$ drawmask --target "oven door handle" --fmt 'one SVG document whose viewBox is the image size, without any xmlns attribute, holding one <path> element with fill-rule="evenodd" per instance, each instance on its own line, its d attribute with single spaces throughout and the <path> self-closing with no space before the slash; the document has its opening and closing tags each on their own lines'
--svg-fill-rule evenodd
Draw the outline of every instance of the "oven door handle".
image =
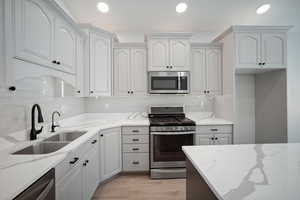
<svg viewBox="0 0 300 200">
<path fill-rule="evenodd" d="M 184 135 L 195 134 L 195 131 L 188 131 L 184 132 L 150 132 L 151 135 Z"/>
</svg>

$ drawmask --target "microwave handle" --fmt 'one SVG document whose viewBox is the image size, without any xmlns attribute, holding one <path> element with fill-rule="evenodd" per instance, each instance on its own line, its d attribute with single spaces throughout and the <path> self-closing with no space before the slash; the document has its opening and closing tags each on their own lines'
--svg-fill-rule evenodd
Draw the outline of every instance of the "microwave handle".
<svg viewBox="0 0 300 200">
<path fill-rule="evenodd" d="M 50 191 L 53 187 L 54 183 L 54 180 L 52 179 L 41 193 L 37 198 L 36 200 L 45 200 L 48 195 Z"/>
<path fill-rule="evenodd" d="M 181 90 L 181 76 L 178 76 L 178 89 Z"/>
</svg>

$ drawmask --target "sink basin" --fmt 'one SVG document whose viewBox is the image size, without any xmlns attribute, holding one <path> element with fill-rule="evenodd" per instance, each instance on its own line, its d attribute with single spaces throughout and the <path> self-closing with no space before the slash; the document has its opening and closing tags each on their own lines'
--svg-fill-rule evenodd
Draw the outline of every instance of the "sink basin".
<svg viewBox="0 0 300 200">
<path fill-rule="evenodd" d="M 43 141 L 59 142 L 71 142 L 78 138 L 86 133 L 87 132 L 74 131 L 72 132 L 66 132 L 58 134 L 48 138 L 45 140 Z"/>
<path fill-rule="evenodd" d="M 29 146 L 14 153 L 12 154 L 15 155 L 22 155 L 29 154 L 27 155 L 36 154 L 46 154 L 51 153 L 57 151 L 65 146 L 70 143 L 65 142 L 55 143 L 50 143 L 42 142 L 37 144 Z"/>
</svg>

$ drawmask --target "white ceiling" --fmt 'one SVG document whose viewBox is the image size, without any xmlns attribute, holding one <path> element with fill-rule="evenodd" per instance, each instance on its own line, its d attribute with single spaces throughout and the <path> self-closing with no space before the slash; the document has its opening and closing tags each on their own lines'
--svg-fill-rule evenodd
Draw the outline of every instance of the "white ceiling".
<svg viewBox="0 0 300 200">
<path fill-rule="evenodd" d="M 116 32 L 141 32 L 145 33 L 160 32 L 220 32 L 225 30 L 231 25 L 292 25 L 296 26 L 294 30 L 300 31 L 300 0 L 63 0 L 63 2 L 78 22 L 83 23 L 89 23 L 109 31 Z M 256 15 L 256 8 L 263 3 L 270 3 L 272 7 L 268 13 L 260 16 Z M 103 1 L 108 3 L 110 7 L 110 12 L 105 14 L 98 11 L 96 6 L 99 1 Z M 176 4 L 183 1 L 188 3 L 188 9 L 186 13 L 180 14 L 175 12 Z"/>
</svg>

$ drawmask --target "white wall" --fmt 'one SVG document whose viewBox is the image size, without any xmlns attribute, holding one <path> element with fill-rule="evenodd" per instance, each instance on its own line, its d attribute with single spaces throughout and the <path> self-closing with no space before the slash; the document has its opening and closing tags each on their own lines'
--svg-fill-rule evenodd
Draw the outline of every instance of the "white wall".
<svg viewBox="0 0 300 200">
<path fill-rule="evenodd" d="M 288 59 L 287 82 L 287 86 L 288 104 L 287 102 L 288 108 L 288 142 L 300 142 L 300 86 L 300 32 L 291 32 L 288 36 Z"/>
<path fill-rule="evenodd" d="M 286 74 L 286 70 L 280 70 L 259 74 L 255 76 L 255 125 L 255 139 L 256 143 L 287 143 L 287 109 Z"/>
<path fill-rule="evenodd" d="M 207 111 L 212 112 L 214 107 L 214 102 L 213 98 L 207 98 L 203 96 L 187 96 L 165 95 L 153 95 L 155 96 L 135 97 L 99 97 L 98 99 L 94 98 L 85 98 L 86 106 L 86 111 L 91 113 L 96 112 L 101 112 L 105 113 L 112 112 L 120 113 L 125 112 L 148 112 L 148 105 L 184 105 L 187 112 L 192 112 Z"/>
</svg>

